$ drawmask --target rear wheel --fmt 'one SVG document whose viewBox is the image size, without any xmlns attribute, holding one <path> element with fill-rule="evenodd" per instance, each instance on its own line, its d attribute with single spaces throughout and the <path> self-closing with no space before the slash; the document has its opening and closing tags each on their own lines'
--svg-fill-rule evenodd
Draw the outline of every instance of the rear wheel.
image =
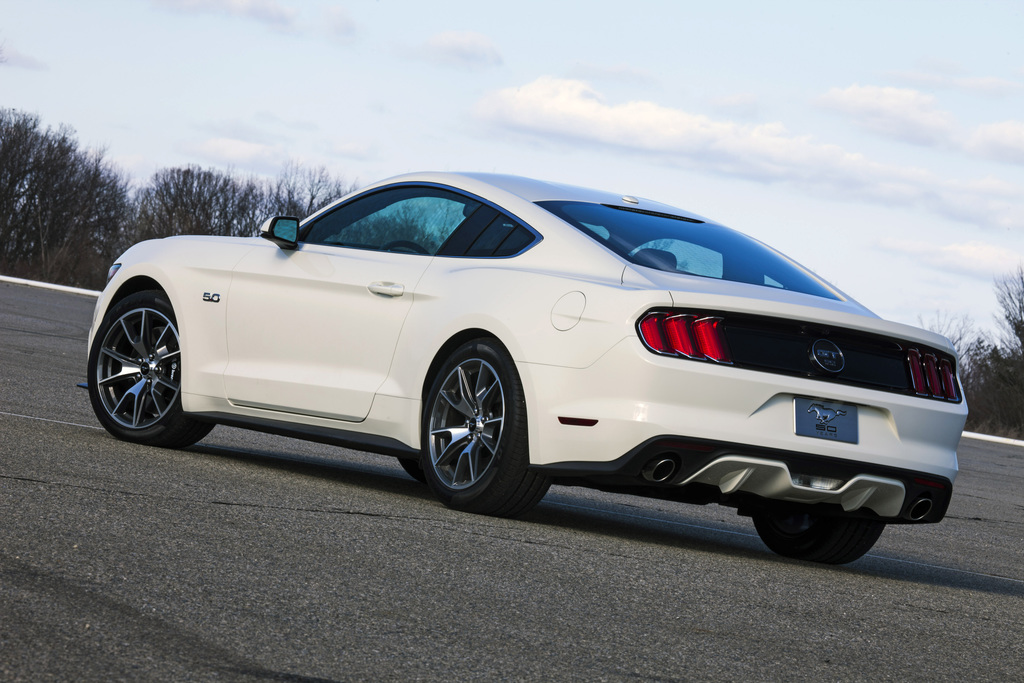
<svg viewBox="0 0 1024 683">
<path fill-rule="evenodd" d="M 191 445 L 208 434 L 213 426 L 184 416 L 181 405 L 181 348 L 173 309 L 162 291 L 145 291 L 128 296 L 109 310 L 95 336 L 88 360 L 88 385 L 91 402 L 98 419 L 108 432 L 120 439 L 148 445 L 175 448 Z"/>
<path fill-rule="evenodd" d="M 761 512 L 753 515 L 754 525 L 763 542 L 773 551 L 785 557 L 830 564 L 844 564 L 856 560 L 870 550 L 885 528 L 885 523 L 872 520 L 821 516 L 804 513 L 783 513 Z"/>
<path fill-rule="evenodd" d="M 531 509 L 542 499 L 550 485 L 549 477 L 528 470 L 529 460 L 526 407 L 522 386 L 513 360 L 502 346 L 493 340 L 477 340 L 459 347 L 443 365 L 427 395 L 423 418 L 423 445 L 422 466 L 428 484 L 436 496 L 449 507 L 470 512 L 509 517 L 523 514 Z"/>
</svg>

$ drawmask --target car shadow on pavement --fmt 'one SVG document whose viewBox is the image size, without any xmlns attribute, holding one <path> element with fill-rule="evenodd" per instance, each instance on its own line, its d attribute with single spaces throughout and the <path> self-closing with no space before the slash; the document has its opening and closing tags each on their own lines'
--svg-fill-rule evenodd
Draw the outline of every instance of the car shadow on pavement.
<svg viewBox="0 0 1024 683">
<path fill-rule="evenodd" d="M 629 501 L 643 500 L 624 495 L 600 494 L 597 500 L 587 497 L 588 490 L 555 486 L 534 510 L 517 520 L 501 520 L 523 532 L 532 527 L 567 530 L 597 538 L 614 538 L 620 544 L 638 545 L 637 552 L 643 552 L 642 546 L 708 553 L 739 560 L 790 566 L 807 570 L 860 576 L 1017 597 L 1024 596 L 1024 582 L 1016 579 L 921 562 L 911 557 L 900 558 L 869 554 L 848 565 L 826 565 L 790 559 L 773 554 L 764 547 L 751 526 L 706 520 L 682 513 L 686 506 L 680 504 L 680 512 L 639 506 Z M 420 505 L 436 506 L 439 515 L 462 515 L 446 508 L 432 496 L 426 486 L 407 475 L 394 458 L 337 449 L 337 456 L 290 452 L 282 448 L 234 447 L 199 442 L 185 450 L 217 458 L 227 458 L 327 480 L 384 494 L 390 493 L 416 499 Z"/>
</svg>

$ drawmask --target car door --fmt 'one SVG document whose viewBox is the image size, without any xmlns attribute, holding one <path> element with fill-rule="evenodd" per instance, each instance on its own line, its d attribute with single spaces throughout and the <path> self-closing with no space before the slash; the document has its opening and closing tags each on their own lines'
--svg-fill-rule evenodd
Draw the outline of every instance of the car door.
<svg viewBox="0 0 1024 683">
<path fill-rule="evenodd" d="M 368 415 L 374 395 L 388 375 L 399 333 L 415 300 L 417 282 L 449 235 L 481 205 L 475 200 L 435 187 L 401 186 L 357 197 L 303 227 L 303 239 L 296 250 L 281 249 L 270 243 L 252 250 L 236 267 L 228 301 L 227 323 L 228 361 L 224 378 L 227 398 L 235 404 L 288 413 L 360 422 Z"/>
</svg>

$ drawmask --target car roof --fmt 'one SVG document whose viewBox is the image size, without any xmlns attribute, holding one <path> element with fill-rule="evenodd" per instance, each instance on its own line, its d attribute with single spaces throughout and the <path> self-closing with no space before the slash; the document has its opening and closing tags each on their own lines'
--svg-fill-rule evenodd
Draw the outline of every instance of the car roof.
<svg viewBox="0 0 1024 683">
<path fill-rule="evenodd" d="M 574 201 L 607 204 L 629 208 L 681 216 L 706 222 L 710 222 L 698 214 L 652 200 L 606 191 L 506 174 L 484 173 L 422 172 L 401 175 L 375 183 L 370 187 L 377 188 L 392 184 L 418 182 L 444 184 L 465 190 L 499 202 L 500 198 L 494 195 L 494 191 L 531 203 L 546 201 Z"/>
</svg>

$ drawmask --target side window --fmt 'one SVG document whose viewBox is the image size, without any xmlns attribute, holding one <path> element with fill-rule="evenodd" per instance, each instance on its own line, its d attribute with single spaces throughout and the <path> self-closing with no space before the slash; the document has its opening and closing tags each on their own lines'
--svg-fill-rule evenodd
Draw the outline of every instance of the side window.
<svg viewBox="0 0 1024 683">
<path fill-rule="evenodd" d="M 305 236 L 305 242 L 381 251 L 391 251 L 434 255 L 452 233 L 482 205 L 478 202 L 446 190 L 424 187 L 403 187 L 379 192 L 354 200 L 319 218 L 311 225 Z"/>
</svg>

